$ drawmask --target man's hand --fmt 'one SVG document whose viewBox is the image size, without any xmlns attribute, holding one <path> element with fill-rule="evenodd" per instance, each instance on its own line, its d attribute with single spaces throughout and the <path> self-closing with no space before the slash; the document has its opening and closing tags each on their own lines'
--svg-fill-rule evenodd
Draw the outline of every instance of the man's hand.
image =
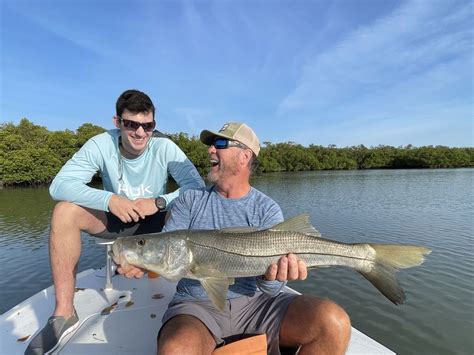
<svg viewBox="0 0 474 355">
<path fill-rule="evenodd" d="M 128 278 L 140 278 L 144 276 L 145 271 L 141 269 L 131 265 L 121 266 L 123 265 L 118 265 L 117 270 L 118 273 L 123 275 Z"/>
<path fill-rule="evenodd" d="M 158 212 L 158 208 L 156 206 L 155 202 L 155 198 L 140 198 L 133 201 L 132 201 L 136 209 L 142 214 L 146 216 L 152 215 Z"/>
<path fill-rule="evenodd" d="M 274 263 L 269 266 L 265 275 L 265 279 L 272 281 L 275 280 L 281 281 L 294 280 L 302 280 L 306 279 L 307 275 L 307 269 L 305 264 L 302 260 L 298 260 L 294 254 L 289 254 L 280 258 L 277 263 Z"/>
<path fill-rule="evenodd" d="M 132 201 L 122 196 L 114 194 L 109 201 L 109 211 L 120 219 L 124 223 L 133 221 L 137 222 L 141 218 L 145 218 L 145 214 L 141 210 L 141 209 L 135 206 L 135 201 Z"/>
</svg>

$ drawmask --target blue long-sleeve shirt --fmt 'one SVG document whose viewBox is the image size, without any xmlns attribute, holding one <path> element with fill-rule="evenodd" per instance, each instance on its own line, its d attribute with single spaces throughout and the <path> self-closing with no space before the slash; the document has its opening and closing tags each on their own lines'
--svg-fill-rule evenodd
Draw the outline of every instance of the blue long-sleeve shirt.
<svg viewBox="0 0 474 355">
<path fill-rule="evenodd" d="M 114 129 L 93 137 L 85 143 L 63 167 L 53 180 L 49 190 L 53 199 L 72 202 L 88 208 L 107 211 L 110 198 L 114 194 L 122 195 L 131 200 L 163 196 L 168 205 L 182 192 L 191 188 L 199 188 L 204 186 L 204 182 L 194 166 L 178 146 L 170 140 L 166 138 L 151 137 L 145 151 L 138 157 L 134 159 L 127 159 L 120 154 L 119 145 L 120 130 Z M 87 185 L 98 171 L 101 175 L 103 182 L 103 190 L 91 187 Z M 169 173 L 180 187 L 171 193 L 165 193 Z"/>
</svg>

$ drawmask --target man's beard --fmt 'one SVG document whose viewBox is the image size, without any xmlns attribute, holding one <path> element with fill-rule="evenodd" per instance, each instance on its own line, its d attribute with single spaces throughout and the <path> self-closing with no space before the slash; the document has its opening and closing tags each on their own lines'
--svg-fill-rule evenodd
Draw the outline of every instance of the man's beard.
<svg viewBox="0 0 474 355">
<path fill-rule="evenodd" d="M 212 183 L 216 183 L 225 178 L 228 177 L 234 176 L 238 174 L 237 162 L 238 156 L 234 156 L 228 163 L 219 162 L 218 170 L 216 172 L 210 171 L 207 176 L 207 181 L 211 182 Z"/>
</svg>

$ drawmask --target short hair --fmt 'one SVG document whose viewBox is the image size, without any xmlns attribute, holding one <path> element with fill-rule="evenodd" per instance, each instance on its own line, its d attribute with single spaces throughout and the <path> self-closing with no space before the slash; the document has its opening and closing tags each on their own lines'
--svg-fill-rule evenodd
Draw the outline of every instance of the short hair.
<svg viewBox="0 0 474 355">
<path fill-rule="evenodd" d="M 257 157 L 254 152 L 252 152 L 252 156 L 249 161 L 248 164 L 249 170 L 251 175 L 257 171 L 259 165 L 259 161 L 258 161 Z"/>
<path fill-rule="evenodd" d="M 144 93 L 137 90 L 127 90 L 121 94 L 117 100 L 116 105 L 116 116 L 121 117 L 124 111 L 127 110 L 133 113 L 139 113 L 143 112 L 147 113 L 151 112 L 154 119 L 155 113 L 155 108 L 149 96 Z"/>
</svg>

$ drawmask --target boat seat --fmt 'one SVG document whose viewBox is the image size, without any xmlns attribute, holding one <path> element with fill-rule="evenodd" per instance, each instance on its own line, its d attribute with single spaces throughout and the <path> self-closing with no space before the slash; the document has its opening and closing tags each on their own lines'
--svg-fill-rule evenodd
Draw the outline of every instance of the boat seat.
<svg viewBox="0 0 474 355">
<path fill-rule="evenodd" d="M 231 343 L 218 348 L 211 354 L 216 355 L 234 355 L 238 354 L 253 355 L 267 355 L 267 341 L 266 334 L 261 334 L 259 335 L 253 336 L 240 340 Z"/>
</svg>

